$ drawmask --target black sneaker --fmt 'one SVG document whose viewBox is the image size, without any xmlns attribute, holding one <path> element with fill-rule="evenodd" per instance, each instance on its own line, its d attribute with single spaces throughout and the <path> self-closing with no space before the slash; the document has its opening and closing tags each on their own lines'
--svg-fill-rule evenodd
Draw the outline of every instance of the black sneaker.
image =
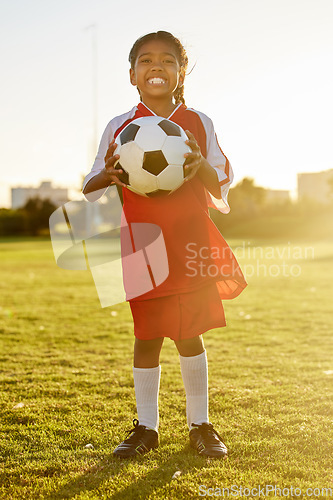
<svg viewBox="0 0 333 500">
<path fill-rule="evenodd" d="M 191 430 L 189 434 L 190 440 L 190 444 L 192 448 L 196 449 L 199 454 L 210 457 L 223 457 L 227 455 L 227 449 L 223 442 L 221 437 L 214 429 L 212 423 L 192 424 L 195 428 Z"/>
<path fill-rule="evenodd" d="M 142 455 L 153 449 L 158 447 L 158 433 L 154 430 L 148 428 L 143 425 L 139 425 L 139 421 L 137 419 L 133 419 L 134 428 L 128 431 L 126 436 L 129 436 L 123 442 L 119 444 L 113 452 L 113 455 L 123 458 L 132 457 L 138 455 Z"/>
</svg>

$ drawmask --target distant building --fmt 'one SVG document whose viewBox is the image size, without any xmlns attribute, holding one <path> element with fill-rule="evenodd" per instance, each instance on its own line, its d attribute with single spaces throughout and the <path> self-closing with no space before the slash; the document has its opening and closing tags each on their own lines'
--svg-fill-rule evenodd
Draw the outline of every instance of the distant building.
<svg viewBox="0 0 333 500">
<path fill-rule="evenodd" d="M 265 198 L 267 202 L 272 203 L 283 203 L 289 201 L 290 201 L 290 192 L 287 190 L 280 190 L 266 189 L 265 192 Z"/>
<path fill-rule="evenodd" d="M 29 199 L 37 196 L 42 199 L 49 199 L 55 206 L 60 206 L 68 201 L 68 188 L 61 188 L 53 187 L 51 181 L 45 181 L 41 182 L 40 186 L 36 188 L 32 187 L 15 187 L 11 189 L 11 203 L 12 209 L 22 208 Z"/>
<path fill-rule="evenodd" d="M 327 203 L 332 200 L 333 190 L 333 168 L 325 171 L 310 173 L 298 173 L 298 199 L 306 198 L 318 201 L 322 203 Z"/>
</svg>

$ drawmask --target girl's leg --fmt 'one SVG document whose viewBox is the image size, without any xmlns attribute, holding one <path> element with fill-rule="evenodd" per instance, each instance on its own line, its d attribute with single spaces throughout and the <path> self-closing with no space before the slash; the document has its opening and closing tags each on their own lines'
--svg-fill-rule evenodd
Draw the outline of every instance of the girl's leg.
<svg viewBox="0 0 333 500">
<path fill-rule="evenodd" d="M 163 337 L 150 340 L 143 340 L 136 338 L 134 346 L 134 367 L 139 368 L 153 368 L 159 366 L 159 358 L 161 349 L 163 344 L 164 339 Z"/>
<path fill-rule="evenodd" d="M 180 355 L 184 357 L 196 356 L 204 352 L 204 347 L 203 340 L 201 335 L 198 336 L 193 338 L 180 340 L 181 341 L 175 341 L 175 344 L 177 348 Z"/>
<path fill-rule="evenodd" d="M 179 352 L 181 371 L 186 394 L 186 411 L 188 427 L 191 430 L 193 424 L 209 423 L 208 414 L 208 370 L 206 352 L 203 345 L 202 337 L 200 336 L 194 338 L 175 341 L 176 346 Z"/>
<path fill-rule="evenodd" d="M 134 348 L 134 364 L 133 371 L 135 391 L 139 424 L 154 430 L 158 431 L 159 418 L 158 409 L 158 397 L 161 367 L 159 365 L 159 357 L 164 338 L 159 338 L 151 340 L 141 340 L 136 338 Z"/>
</svg>

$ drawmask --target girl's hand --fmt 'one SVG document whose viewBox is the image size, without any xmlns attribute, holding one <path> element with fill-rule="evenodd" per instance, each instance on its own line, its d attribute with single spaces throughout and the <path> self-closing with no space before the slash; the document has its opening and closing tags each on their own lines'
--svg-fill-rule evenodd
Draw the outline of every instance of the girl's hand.
<svg viewBox="0 0 333 500">
<path fill-rule="evenodd" d="M 119 155 L 115 155 L 113 154 L 117 146 L 114 139 L 111 140 L 109 147 L 104 159 L 105 163 L 105 166 L 103 170 L 103 173 L 107 180 L 116 184 L 123 187 L 128 187 L 119 179 L 119 175 L 123 173 L 123 170 L 121 169 L 114 168 L 114 165 L 120 157 Z"/>
<path fill-rule="evenodd" d="M 200 148 L 193 134 L 189 130 L 185 130 L 186 133 L 189 139 L 189 140 L 185 141 L 188 146 L 192 149 L 192 153 L 186 153 L 185 156 L 186 160 L 185 169 L 185 174 L 186 176 L 185 181 L 188 181 L 194 177 L 201 166 L 202 162 L 204 159 L 201 153 Z"/>
</svg>

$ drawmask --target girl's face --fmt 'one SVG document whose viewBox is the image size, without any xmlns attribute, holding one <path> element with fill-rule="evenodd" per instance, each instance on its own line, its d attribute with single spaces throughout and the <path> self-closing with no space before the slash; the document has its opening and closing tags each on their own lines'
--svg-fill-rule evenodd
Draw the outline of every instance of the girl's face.
<svg viewBox="0 0 333 500">
<path fill-rule="evenodd" d="M 138 87 L 143 101 L 154 99 L 159 99 L 163 100 L 168 99 L 172 100 L 173 94 L 176 89 L 183 84 L 184 78 L 184 73 L 180 68 L 177 58 L 176 52 L 172 45 L 166 42 L 154 40 L 143 44 L 140 48 L 135 62 L 134 69 L 130 69 L 130 80 L 133 85 Z"/>
</svg>

